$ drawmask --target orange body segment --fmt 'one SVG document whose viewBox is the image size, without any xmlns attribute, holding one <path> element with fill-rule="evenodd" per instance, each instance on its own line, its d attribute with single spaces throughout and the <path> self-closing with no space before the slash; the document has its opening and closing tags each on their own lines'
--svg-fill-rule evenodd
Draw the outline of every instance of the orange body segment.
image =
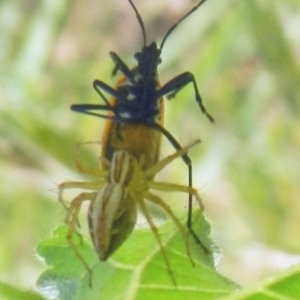
<svg viewBox="0 0 300 300">
<path fill-rule="evenodd" d="M 162 136 L 161 132 L 150 127 L 140 122 L 129 122 L 117 123 L 110 119 L 106 119 L 102 135 L 101 144 L 101 157 L 104 157 L 111 161 L 113 156 L 116 151 L 124 150 L 135 157 L 139 161 L 143 154 L 145 162 L 143 169 L 147 169 L 157 163 L 159 159 L 160 149 Z M 157 123 L 162 126 L 164 122 L 164 99 L 162 98 L 158 101 L 159 113 L 155 118 Z M 117 82 L 116 89 L 127 80 L 124 76 Z M 117 100 L 113 97 L 110 100 L 110 104 L 113 108 Z M 108 116 L 113 113 L 108 112 Z"/>
</svg>

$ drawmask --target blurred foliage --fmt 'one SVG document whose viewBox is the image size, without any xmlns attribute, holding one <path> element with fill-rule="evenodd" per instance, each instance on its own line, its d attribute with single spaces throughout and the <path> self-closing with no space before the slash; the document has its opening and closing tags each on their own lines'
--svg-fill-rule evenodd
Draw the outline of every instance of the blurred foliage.
<svg viewBox="0 0 300 300">
<path fill-rule="evenodd" d="M 217 122 L 212 126 L 200 112 L 193 98 L 192 87 L 186 88 L 173 100 L 166 104 L 166 126 L 183 145 L 200 136 L 203 142 L 197 155 L 193 153 L 195 186 L 201 188 L 206 208 L 206 214 L 212 225 L 214 239 L 223 251 L 220 267 L 228 276 L 237 281 L 250 282 L 268 274 L 280 264 L 270 258 L 283 257 L 283 266 L 295 258 L 287 254 L 299 253 L 300 247 L 300 187 L 299 183 L 300 173 L 299 89 L 300 68 L 299 1 L 259 0 L 210 0 L 179 26 L 166 43 L 162 56 L 163 62 L 160 68 L 161 79 L 163 83 L 186 69 L 194 73 L 206 107 Z M 71 113 L 68 106 L 73 103 L 99 103 L 99 98 L 92 88 L 92 82 L 96 77 L 112 85 L 116 81 L 110 78 L 113 65 L 108 55 L 109 50 L 115 50 L 129 65 L 134 63 L 132 54 L 142 47 L 141 33 L 133 13 L 126 0 L 107 1 L 103 0 L 73 1 L 60 1 L 2 0 L 0 4 L 0 157 L 1 169 L 0 232 L 1 236 L 0 261 L 0 281 L 33 287 L 42 267 L 33 256 L 35 245 L 63 220 L 63 211 L 57 202 L 56 188 L 58 183 L 80 177 L 74 166 L 76 145 L 79 141 L 100 140 L 103 120 Z M 152 0 L 136 2 L 146 26 L 149 41 L 159 40 L 167 30 L 195 1 Z M 170 180 L 185 180 L 186 174 L 183 164 L 179 162 L 179 171 L 170 173 Z M 166 141 L 161 156 L 173 151 Z M 87 157 L 94 157 L 94 153 L 86 152 Z"/>
</svg>

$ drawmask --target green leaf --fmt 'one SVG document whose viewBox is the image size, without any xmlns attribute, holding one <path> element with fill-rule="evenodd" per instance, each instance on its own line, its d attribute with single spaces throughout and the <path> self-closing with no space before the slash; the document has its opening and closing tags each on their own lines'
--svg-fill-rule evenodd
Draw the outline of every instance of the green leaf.
<svg viewBox="0 0 300 300">
<path fill-rule="evenodd" d="M 242 290 L 239 292 L 230 296 L 221 299 L 224 300 L 273 300 L 279 299 L 286 300 L 295 300 L 299 299 L 300 291 L 300 266 L 299 264 L 292 267 L 288 270 L 277 276 L 275 276 L 257 284 L 250 288 Z"/>
<path fill-rule="evenodd" d="M 0 283 L 0 299 L 5 300 L 14 300 L 18 299 L 35 300 L 41 300 L 46 299 L 41 296 L 31 291 L 25 291 L 20 289 L 4 283 Z"/>
<path fill-rule="evenodd" d="M 167 270 L 161 251 L 152 231 L 147 228 L 135 230 L 129 238 L 106 263 L 99 261 L 92 246 L 85 242 L 81 246 L 78 239 L 74 239 L 77 248 L 83 258 L 92 269 L 92 287 L 89 286 L 89 274 L 66 240 L 66 227 L 60 227 L 55 231 L 53 237 L 41 243 L 38 247 L 38 254 L 44 258 L 49 268 L 40 277 L 37 284 L 40 291 L 48 297 L 55 295 L 63 300 L 72 299 L 168 299 L 182 299 L 186 297 L 190 299 L 218 299 L 237 289 L 236 285 L 215 271 L 213 260 L 213 254 L 207 255 L 198 244 L 189 237 L 190 252 L 196 266 L 193 266 L 187 255 L 182 237 L 172 222 L 168 222 L 159 227 L 159 232 L 162 239 L 171 270 L 177 285 L 175 286 Z M 211 249 L 216 249 L 208 238 L 209 227 L 202 216 L 194 224 L 196 232 L 202 232 L 199 236 L 202 242 Z"/>
</svg>

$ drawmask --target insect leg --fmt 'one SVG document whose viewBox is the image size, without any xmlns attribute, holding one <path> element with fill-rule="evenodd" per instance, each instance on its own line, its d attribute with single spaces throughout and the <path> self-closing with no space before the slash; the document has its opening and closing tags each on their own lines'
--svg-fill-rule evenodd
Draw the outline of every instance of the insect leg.
<svg viewBox="0 0 300 300">
<path fill-rule="evenodd" d="M 114 113 L 114 114 L 118 119 L 118 113 L 115 109 L 114 105 L 113 105 L 109 102 L 101 91 L 102 90 L 106 92 L 121 102 L 127 100 L 121 93 L 100 80 L 95 80 L 93 83 L 94 88 L 106 104 L 105 105 L 91 104 L 74 104 L 70 106 L 71 110 L 82 113 L 99 117 L 106 119 L 113 119 L 113 117 L 109 115 L 103 115 L 92 111 L 99 110 L 110 111 Z"/>
<path fill-rule="evenodd" d="M 79 252 L 76 246 L 72 240 L 72 237 L 73 233 L 77 234 L 80 239 L 81 244 L 82 242 L 82 237 L 80 233 L 76 231 L 76 223 L 78 223 L 78 215 L 80 211 L 82 203 L 87 200 L 92 201 L 94 198 L 96 194 L 95 192 L 84 192 L 79 195 L 73 199 L 71 204 L 68 210 L 65 221 L 69 228 L 67 234 L 66 238 L 70 246 L 83 265 L 87 271 L 89 275 L 88 274 L 89 281 L 89 285 L 92 286 L 92 271 L 85 260 L 84 259 Z"/>
<path fill-rule="evenodd" d="M 111 52 L 109 53 L 115 65 L 115 66 L 112 72 L 112 76 L 115 76 L 119 70 L 123 73 L 123 74 L 131 83 L 135 85 L 136 83 L 134 77 L 134 73 L 123 61 L 115 52 Z"/>
<path fill-rule="evenodd" d="M 93 85 L 93 86 L 95 90 L 102 99 L 107 105 L 110 105 L 109 101 L 101 91 L 101 87 L 98 87 L 98 80 L 94 80 Z"/>
<path fill-rule="evenodd" d="M 159 131 L 166 137 L 173 146 L 178 151 L 182 149 L 182 147 L 177 140 L 173 137 L 171 133 L 164 128 L 164 127 L 157 123 L 153 123 L 149 125 L 150 127 Z M 181 156 L 185 164 L 187 165 L 188 169 L 188 184 L 191 188 L 192 186 L 192 162 L 189 156 L 184 152 L 184 150 Z M 191 218 L 192 212 L 192 195 L 189 195 L 189 203 L 188 218 L 188 222 L 189 224 Z"/>
<path fill-rule="evenodd" d="M 149 125 L 150 127 L 159 131 L 167 138 L 177 151 L 178 150 L 182 150 L 183 148 L 183 152 L 184 153 L 180 154 L 185 164 L 187 165 L 188 169 L 188 185 L 191 189 L 193 185 L 192 176 L 192 162 L 190 158 L 184 151 L 187 151 L 187 149 L 182 147 L 174 137 L 165 128 L 161 126 L 157 123 L 153 123 Z M 192 210 L 193 206 L 192 195 L 193 194 L 189 193 L 188 204 L 188 205 L 187 227 L 190 232 L 195 240 L 199 245 L 202 245 L 202 243 L 195 232 L 194 231 L 192 227 Z"/>
<path fill-rule="evenodd" d="M 193 260 L 190 252 L 190 248 L 188 242 L 187 233 L 186 229 L 181 223 L 167 204 L 159 197 L 158 196 L 151 193 L 147 193 L 145 196 L 147 200 L 148 200 L 158 205 L 163 208 L 166 212 L 171 218 L 177 226 L 181 233 L 185 243 L 186 252 L 192 265 L 195 266 L 195 264 Z M 152 188 L 152 184 L 150 183 L 151 188 Z"/>
<path fill-rule="evenodd" d="M 151 178 L 155 176 L 154 175 L 160 171 L 166 166 L 174 160 L 180 156 L 183 156 L 191 148 L 200 143 L 200 141 L 199 139 L 184 147 L 179 146 L 180 148 L 173 154 L 168 156 L 160 161 L 155 165 L 146 171 L 148 176 Z"/>
<path fill-rule="evenodd" d="M 153 189 L 158 190 L 166 192 L 171 191 L 175 191 L 188 193 L 193 195 L 198 203 L 201 211 L 202 212 L 204 208 L 201 197 L 200 197 L 198 193 L 195 189 L 190 187 L 177 184 L 174 184 L 166 182 L 152 182 L 148 185 Z M 187 227 L 189 231 L 192 235 L 194 239 L 200 246 L 203 250 L 207 255 L 210 251 L 209 250 L 195 233 L 192 228 L 192 223 L 187 223 Z"/>
<path fill-rule="evenodd" d="M 89 190 L 98 190 L 99 188 L 103 183 L 99 181 L 92 182 L 88 182 L 70 181 L 66 181 L 58 186 L 58 200 L 67 211 L 69 208 L 65 203 L 65 202 L 63 199 L 63 194 L 66 189 L 71 189 L 75 188 Z"/>
<path fill-rule="evenodd" d="M 143 199 L 144 198 L 137 200 L 141 210 L 147 221 L 158 243 L 166 265 L 167 269 L 168 272 L 175 286 L 177 285 L 174 276 L 170 267 L 169 261 L 167 257 L 166 253 L 164 249 L 162 241 L 157 228 L 154 223 L 150 215 L 146 205 Z"/>
<path fill-rule="evenodd" d="M 104 82 L 96 79 L 93 83 L 93 86 L 97 93 L 102 97 L 100 94 L 102 94 L 101 91 L 102 90 L 106 92 L 110 95 L 118 99 L 120 98 L 121 99 L 123 98 L 119 91 L 113 88 Z M 105 103 L 108 105 L 110 105 L 108 100 L 106 99 L 107 102 Z"/>
<path fill-rule="evenodd" d="M 195 78 L 193 74 L 189 72 L 185 72 L 181 74 L 172 79 L 168 82 L 158 91 L 158 95 L 157 97 L 159 98 L 167 94 L 167 98 L 170 99 L 176 96 L 176 95 L 181 89 L 187 85 L 187 84 L 192 83 L 194 87 L 196 101 L 197 101 L 199 105 L 201 110 L 208 118 L 211 122 L 215 122 L 211 115 L 207 112 L 203 104 Z"/>
<path fill-rule="evenodd" d="M 122 94 L 121 96 L 119 92 L 103 82 L 98 80 L 94 80 L 93 85 L 94 88 L 98 94 L 102 99 L 105 103 L 105 105 L 91 104 L 75 104 L 71 105 L 71 110 L 78 112 L 96 116 L 99 117 L 106 118 L 110 118 L 105 115 L 98 114 L 90 111 L 95 110 L 114 111 L 114 106 L 110 104 L 109 100 L 105 97 L 101 90 L 105 91 L 113 97 L 122 99 Z"/>
</svg>

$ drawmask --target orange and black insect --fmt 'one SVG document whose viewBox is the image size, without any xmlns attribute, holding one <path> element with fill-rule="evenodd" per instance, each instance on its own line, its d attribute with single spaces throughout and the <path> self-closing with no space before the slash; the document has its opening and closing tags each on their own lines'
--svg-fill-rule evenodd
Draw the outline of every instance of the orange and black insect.
<svg viewBox="0 0 300 300">
<path fill-rule="evenodd" d="M 114 153 L 119 150 L 124 150 L 134 156 L 139 160 L 141 156 L 145 157 L 143 169 L 147 169 L 154 165 L 159 159 L 161 136 L 164 135 L 177 150 L 182 148 L 178 141 L 174 138 L 170 132 L 163 127 L 163 117 L 164 103 L 163 98 L 165 95 L 169 99 L 174 98 L 179 91 L 188 84 L 192 84 L 195 92 L 195 98 L 201 110 L 208 118 L 213 123 L 213 119 L 204 107 L 197 85 L 194 75 L 189 72 L 184 72 L 176 76 L 165 84 L 161 86 L 159 82 L 157 70 L 158 66 L 161 62 L 161 53 L 166 40 L 178 25 L 201 6 L 207 0 L 202 0 L 196 5 L 176 23 L 168 30 L 159 47 L 157 45 L 155 41 L 147 46 L 146 32 L 142 19 L 132 1 L 128 0 L 134 11 L 142 31 L 143 37 L 143 46 L 142 50 L 134 55 L 138 65 L 130 69 L 123 60 L 114 52 L 109 53 L 115 65 L 111 75 L 116 75 L 119 70 L 123 75 L 115 88 L 110 86 L 104 82 L 96 79 L 93 84 L 94 88 L 104 102 L 104 104 L 76 104 L 71 106 L 72 110 L 78 112 L 103 118 L 107 120 L 105 126 L 102 142 L 102 156 L 106 157 L 108 160 L 112 160 Z M 205 251 L 205 248 L 192 229 L 192 196 L 190 193 L 189 198 L 187 225 L 190 232 L 203 248 Z M 188 168 L 188 176 L 189 186 L 192 187 L 192 162 L 188 155 L 184 152 L 182 158 Z M 113 98 L 109 101 L 105 96 L 103 92 L 109 94 Z M 102 114 L 101 111 L 106 111 L 108 114 Z"/>
</svg>

